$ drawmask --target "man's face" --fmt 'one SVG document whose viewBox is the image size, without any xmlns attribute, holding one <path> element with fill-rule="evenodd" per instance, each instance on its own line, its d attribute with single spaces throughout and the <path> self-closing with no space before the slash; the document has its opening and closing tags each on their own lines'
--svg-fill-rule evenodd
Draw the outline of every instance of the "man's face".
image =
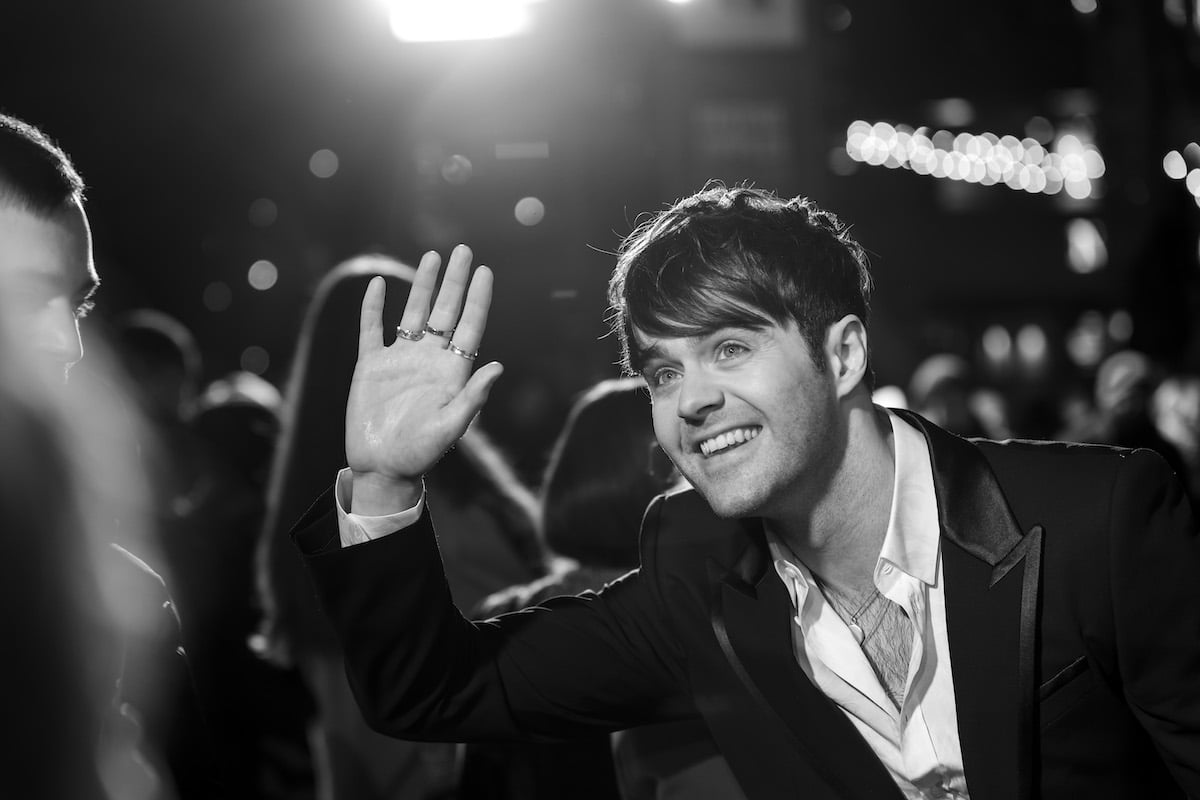
<svg viewBox="0 0 1200 800">
<path fill-rule="evenodd" d="M 0 205 L 0 310 L 16 341 L 25 345 L 50 368 L 65 373 L 66 368 L 81 358 L 83 350 L 79 332 L 79 319 L 89 308 L 88 298 L 99 283 L 93 263 L 91 235 L 86 216 L 80 203 L 73 202 L 61 211 L 46 217 L 13 205 Z"/>
<path fill-rule="evenodd" d="M 694 337 L 653 338 L 634 331 L 639 346 L 646 356 L 642 373 L 651 392 L 656 437 L 666 453 L 721 517 L 765 516 L 774 517 L 791 514 L 816 498 L 840 461 L 843 422 L 839 414 L 837 392 L 829 371 L 818 371 L 806 343 L 794 323 L 760 329 L 733 327 Z"/>
</svg>

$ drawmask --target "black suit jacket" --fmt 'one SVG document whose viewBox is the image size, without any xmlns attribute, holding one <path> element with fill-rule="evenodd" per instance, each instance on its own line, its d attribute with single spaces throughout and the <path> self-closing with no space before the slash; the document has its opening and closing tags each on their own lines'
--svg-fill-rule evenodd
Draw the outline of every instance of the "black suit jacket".
<svg viewBox="0 0 1200 800">
<path fill-rule="evenodd" d="M 328 497 L 296 529 L 321 598 L 344 644 L 350 680 L 369 723 L 394 736 L 459 740 L 550 739 L 700 715 L 750 798 L 901 798 L 886 770 L 839 709 L 807 679 L 790 650 L 790 599 L 773 571 L 759 520 L 719 520 L 694 491 L 657 498 L 643 520 L 641 567 L 596 594 L 556 598 L 534 608 L 481 623 L 469 623 L 451 605 L 428 513 L 415 527 L 367 544 L 341 550 Z M 949 640 L 966 780 L 973 800 L 1079 797 L 1104 798 L 1200 797 L 1200 543 L 1181 485 L 1153 452 L 1055 443 L 967 442 L 903 411 L 930 444 L 941 529 Z"/>
</svg>

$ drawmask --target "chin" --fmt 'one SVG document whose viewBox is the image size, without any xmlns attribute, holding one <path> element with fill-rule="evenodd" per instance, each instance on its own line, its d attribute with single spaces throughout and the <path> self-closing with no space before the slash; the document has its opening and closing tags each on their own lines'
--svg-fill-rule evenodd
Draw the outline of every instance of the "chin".
<svg viewBox="0 0 1200 800">
<path fill-rule="evenodd" d="M 720 518 L 731 519 L 760 516 L 763 505 L 763 498 L 741 494 L 729 491 L 732 487 L 725 486 L 723 491 L 713 491 L 711 487 L 697 488 L 715 514 Z"/>
</svg>

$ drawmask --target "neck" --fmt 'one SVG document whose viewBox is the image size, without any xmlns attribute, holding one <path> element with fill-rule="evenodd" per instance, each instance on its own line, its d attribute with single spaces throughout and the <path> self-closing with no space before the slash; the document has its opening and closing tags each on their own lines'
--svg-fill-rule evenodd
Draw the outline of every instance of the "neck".
<svg viewBox="0 0 1200 800">
<path fill-rule="evenodd" d="M 873 406 L 868 399 L 852 406 L 847 417 L 847 455 L 822 495 L 795 513 L 764 521 L 769 531 L 780 537 L 798 558 L 827 585 L 847 596 L 857 596 L 873 587 L 873 572 L 885 537 L 890 516 L 895 475 L 894 444 L 890 422 L 886 412 Z"/>
</svg>

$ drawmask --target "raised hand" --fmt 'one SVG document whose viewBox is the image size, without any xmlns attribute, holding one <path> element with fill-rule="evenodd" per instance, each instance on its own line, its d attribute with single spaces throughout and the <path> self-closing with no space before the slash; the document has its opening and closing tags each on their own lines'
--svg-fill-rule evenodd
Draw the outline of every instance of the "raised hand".
<svg viewBox="0 0 1200 800">
<path fill-rule="evenodd" d="M 419 495 L 421 478 L 458 439 L 485 402 L 492 385 L 503 370 L 495 361 L 473 371 L 473 360 L 486 326 L 492 291 L 492 272 L 482 265 L 471 274 L 472 251 L 463 244 L 452 251 L 443 281 L 431 310 L 441 259 L 435 252 L 426 253 L 418 266 L 394 344 L 384 346 L 382 320 L 385 286 L 382 278 L 372 279 L 362 302 L 358 358 L 348 398 L 346 422 L 346 458 L 354 478 L 353 512 L 376 515 L 390 513 L 412 506 Z"/>
</svg>

